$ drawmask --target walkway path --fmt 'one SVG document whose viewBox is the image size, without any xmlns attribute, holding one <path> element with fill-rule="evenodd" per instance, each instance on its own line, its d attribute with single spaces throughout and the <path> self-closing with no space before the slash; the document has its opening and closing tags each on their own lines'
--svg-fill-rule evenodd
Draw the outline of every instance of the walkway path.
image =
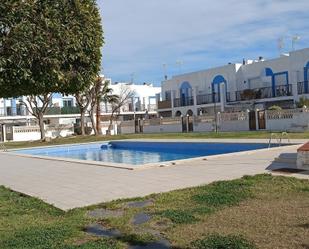
<svg viewBox="0 0 309 249">
<path fill-rule="evenodd" d="M 110 201 L 116 199 L 143 196 L 153 193 L 164 192 L 182 188 L 190 187 L 208 183 L 219 180 L 225 180 L 238 178 L 244 175 L 253 175 L 268 172 L 266 168 L 272 163 L 273 159 L 282 153 L 295 153 L 298 146 L 293 145 L 274 149 L 237 154 L 232 154 L 223 156 L 211 157 L 207 160 L 194 160 L 189 163 L 185 161 L 174 166 L 159 168 L 159 167 L 142 170 L 129 170 L 112 168 L 57 161 L 51 161 L 29 158 L 25 158 L 6 153 L 0 153 L 0 184 L 20 192 L 37 197 L 64 210 Z M 309 179 L 309 174 L 293 174 L 294 176 Z"/>
</svg>

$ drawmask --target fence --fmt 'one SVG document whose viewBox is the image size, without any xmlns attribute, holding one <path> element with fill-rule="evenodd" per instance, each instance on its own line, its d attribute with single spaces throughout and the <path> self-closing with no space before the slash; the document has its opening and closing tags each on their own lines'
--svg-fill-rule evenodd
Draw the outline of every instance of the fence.
<svg viewBox="0 0 309 249">
<path fill-rule="evenodd" d="M 221 131 L 249 131 L 250 129 L 249 123 L 252 122 L 256 123 L 256 129 L 260 128 L 264 130 L 275 131 L 304 131 L 309 130 L 309 109 L 305 108 L 300 109 L 276 110 L 270 110 L 264 111 L 264 115 L 258 115 L 260 111 L 256 111 L 256 115 L 253 115 L 254 119 L 253 121 L 247 112 L 218 113 L 216 118 L 214 115 L 204 115 L 191 117 L 161 118 L 121 122 L 120 126 L 121 126 L 120 132 L 125 134 L 138 132 L 149 133 L 180 132 L 187 132 L 186 126 L 193 122 L 193 132 L 207 132 L 216 130 Z M 262 121 L 266 124 L 261 125 Z"/>
<path fill-rule="evenodd" d="M 37 126 L 14 126 L 12 131 L 13 133 L 12 140 L 15 141 L 30 141 L 39 140 L 41 137 L 40 132 L 40 128 Z M 59 125 L 57 126 L 45 126 L 45 133 L 46 137 L 49 137 L 53 138 L 58 137 L 66 137 L 74 134 L 74 126 L 72 125 Z"/>
<path fill-rule="evenodd" d="M 190 117 L 189 116 L 183 117 L 167 118 L 141 119 L 125 121 L 118 121 L 113 123 L 111 134 L 155 133 L 161 133 L 186 132 L 191 131 L 195 132 L 226 131 L 249 131 L 251 127 L 248 124 L 256 123 L 255 129 L 262 129 L 270 131 L 305 131 L 309 130 L 309 108 L 302 108 L 300 109 L 276 110 L 259 111 L 253 112 L 244 112 L 218 113 L 216 117 L 213 115 L 205 115 Z M 16 126 L 14 127 L 7 127 L 6 134 L 14 141 L 23 141 L 36 140 L 40 139 L 40 130 L 38 126 Z M 66 125 L 50 126 L 45 126 L 46 137 L 64 137 L 74 134 L 74 129 L 73 125 Z M 102 131 L 107 131 L 110 122 L 101 123 Z"/>
<path fill-rule="evenodd" d="M 267 111 L 266 118 L 266 128 L 267 130 L 290 131 L 302 131 L 309 130 L 309 109 L 307 108 L 302 108 L 298 109 L 292 109 L 276 111 L 275 110 L 271 111 Z"/>
</svg>

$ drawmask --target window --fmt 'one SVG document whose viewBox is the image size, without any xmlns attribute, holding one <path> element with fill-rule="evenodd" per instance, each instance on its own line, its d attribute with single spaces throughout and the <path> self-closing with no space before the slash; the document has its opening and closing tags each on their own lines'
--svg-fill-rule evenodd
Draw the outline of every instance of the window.
<svg viewBox="0 0 309 249">
<path fill-rule="evenodd" d="M 277 74 L 274 76 L 275 84 L 276 86 L 283 85 L 289 84 L 288 83 L 288 77 L 287 73 L 279 73 L 281 74 Z"/>
<path fill-rule="evenodd" d="M 166 93 L 165 91 L 165 100 L 170 101 L 171 99 L 171 91 L 167 91 Z"/>
<path fill-rule="evenodd" d="M 64 99 L 63 102 L 63 106 L 66 107 L 73 107 L 73 100 L 71 99 Z"/>
</svg>

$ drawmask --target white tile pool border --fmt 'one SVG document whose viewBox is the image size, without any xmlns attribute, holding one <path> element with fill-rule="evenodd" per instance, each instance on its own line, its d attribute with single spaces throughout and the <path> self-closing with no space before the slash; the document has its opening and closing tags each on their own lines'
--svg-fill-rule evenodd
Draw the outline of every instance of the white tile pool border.
<svg viewBox="0 0 309 249">
<path fill-rule="evenodd" d="M 106 167 L 129 170 L 142 170 L 151 168 L 156 167 L 165 167 L 174 166 L 181 163 L 191 162 L 203 160 L 205 161 L 210 160 L 215 158 L 219 158 L 232 155 L 236 156 L 239 155 L 248 155 L 263 151 L 278 150 L 282 148 L 282 147 L 265 148 L 261 149 L 252 150 L 213 155 L 198 157 L 176 160 L 154 163 L 149 163 L 145 164 L 135 165 L 124 163 L 101 162 L 97 161 L 83 160 L 54 157 L 32 155 L 26 154 L 14 153 L 14 151 L 27 150 L 50 148 L 60 147 L 75 146 L 93 144 L 103 144 L 111 142 L 160 142 L 165 143 L 167 142 L 202 143 L 260 143 L 267 144 L 267 140 L 266 142 L 265 139 L 127 139 L 123 140 L 97 141 L 96 142 L 82 143 L 67 144 L 47 146 L 29 147 L 25 148 L 11 149 L 6 152 L 0 152 L 0 153 L 4 153 L 7 155 L 11 155 L 21 157 L 37 159 L 52 161 L 59 161 L 69 163 L 75 163 L 96 166 Z M 292 140 L 289 146 L 285 144 L 284 148 L 285 147 L 292 146 L 303 143 L 303 140 Z"/>
</svg>

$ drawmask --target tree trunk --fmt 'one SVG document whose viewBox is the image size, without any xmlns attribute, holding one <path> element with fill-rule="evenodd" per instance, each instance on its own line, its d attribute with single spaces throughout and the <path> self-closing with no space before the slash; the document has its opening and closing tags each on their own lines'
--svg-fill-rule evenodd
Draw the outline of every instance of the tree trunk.
<svg viewBox="0 0 309 249">
<path fill-rule="evenodd" d="M 112 112 L 111 116 L 109 121 L 110 121 L 108 128 L 108 132 L 110 136 L 111 135 L 111 131 L 113 127 L 113 125 L 114 113 Z"/>
<path fill-rule="evenodd" d="M 98 134 L 101 135 L 102 135 L 101 124 L 100 113 L 101 115 L 100 101 L 97 101 L 96 106 L 96 129 Z"/>
<path fill-rule="evenodd" d="M 81 110 L 81 135 L 84 136 L 85 136 L 85 110 Z"/>
<path fill-rule="evenodd" d="M 92 125 L 92 127 L 94 131 L 95 135 L 98 135 L 98 133 L 94 117 L 94 110 L 93 112 L 94 108 L 93 107 L 91 111 L 89 111 L 89 113 Z"/>
<path fill-rule="evenodd" d="M 44 140 L 45 138 L 45 130 L 43 118 L 43 113 L 39 113 L 38 117 L 37 118 L 39 123 L 41 138 L 41 140 Z"/>
</svg>

